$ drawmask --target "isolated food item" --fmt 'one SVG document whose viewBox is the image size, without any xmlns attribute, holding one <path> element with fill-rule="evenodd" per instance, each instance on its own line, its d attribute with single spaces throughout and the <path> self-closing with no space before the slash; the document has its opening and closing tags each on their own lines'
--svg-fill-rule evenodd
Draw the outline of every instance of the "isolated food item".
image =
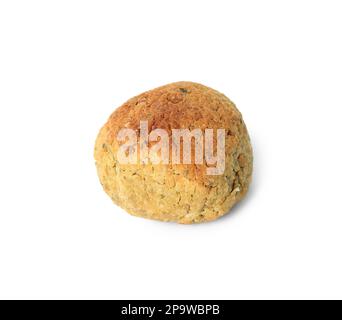
<svg viewBox="0 0 342 320">
<path fill-rule="evenodd" d="M 249 136 L 241 114 L 232 102 L 221 93 L 200 84 L 189 82 L 176 82 L 146 92 L 132 98 L 115 110 L 98 134 L 95 147 L 95 156 L 97 171 L 103 188 L 115 203 L 133 215 L 152 219 L 182 223 L 196 223 L 214 220 L 228 212 L 246 194 L 251 180 L 253 156 Z M 180 134 L 186 133 L 198 133 L 190 138 L 190 154 L 185 152 L 186 138 Z M 179 129 L 183 129 L 179 135 Z"/>
</svg>

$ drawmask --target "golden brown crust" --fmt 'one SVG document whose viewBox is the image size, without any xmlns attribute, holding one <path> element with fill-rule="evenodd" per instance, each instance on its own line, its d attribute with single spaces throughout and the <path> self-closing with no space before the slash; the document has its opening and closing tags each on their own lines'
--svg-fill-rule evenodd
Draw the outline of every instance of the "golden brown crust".
<svg viewBox="0 0 342 320">
<path fill-rule="evenodd" d="M 240 113 L 233 103 L 221 93 L 200 84 L 189 82 L 177 82 L 160 87 L 132 98 L 115 110 L 99 133 L 95 147 L 95 158 L 99 177 L 104 189 L 115 202 L 131 214 L 164 221 L 173 221 L 181 223 L 193 223 L 213 220 L 227 213 L 235 203 L 239 201 L 246 193 L 251 180 L 252 168 L 252 151 L 247 130 Z M 171 137 L 171 129 L 225 129 L 225 169 L 223 175 L 211 176 L 206 174 L 206 164 L 152 165 L 129 164 L 123 165 L 118 162 L 116 155 L 119 145 L 116 139 L 119 130 L 123 128 L 130 128 L 136 130 L 138 137 L 140 120 L 147 120 L 149 125 L 149 131 L 158 128 L 166 130 Z"/>
</svg>

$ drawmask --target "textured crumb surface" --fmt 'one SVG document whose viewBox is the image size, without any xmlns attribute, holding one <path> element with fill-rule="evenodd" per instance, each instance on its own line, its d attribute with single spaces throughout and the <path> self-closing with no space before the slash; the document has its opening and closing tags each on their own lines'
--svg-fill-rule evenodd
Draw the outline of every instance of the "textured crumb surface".
<svg viewBox="0 0 342 320">
<path fill-rule="evenodd" d="M 130 99 L 120 107 L 114 111 L 100 131 L 97 138 L 94 152 L 97 170 L 101 183 L 106 193 L 111 197 L 114 202 L 131 214 L 147 218 L 182 223 L 196 223 L 214 220 L 228 212 L 246 194 L 251 180 L 253 159 L 251 146 L 247 130 L 240 113 L 232 102 L 221 93 L 200 84 L 189 82 L 177 82 L 148 91 Z M 197 128 L 204 130 L 208 128 L 213 129 L 225 129 L 225 169 L 223 175 L 206 175 L 207 164 L 150 164 L 120 164 L 117 159 L 117 151 L 119 147 L 116 137 L 120 129 L 127 128 L 135 129 L 139 138 L 139 126 L 141 120 L 148 120 L 149 131 L 158 128 L 166 130 L 171 138 L 171 129 L 187 128 L 191 130 Z"/>
</svg>

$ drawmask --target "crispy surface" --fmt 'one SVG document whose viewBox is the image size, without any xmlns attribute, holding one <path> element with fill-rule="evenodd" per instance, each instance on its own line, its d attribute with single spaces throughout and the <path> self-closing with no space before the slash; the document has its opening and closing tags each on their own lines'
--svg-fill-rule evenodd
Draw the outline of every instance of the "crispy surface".
<svg viewBox="0 0 342 320">
<path fill-rule="evenodd" d="M 177 82 L 148 91 L 132 98 L 115 110 L 101 130 L 97 138 L 94 152 L 98 174 L 102 185 L 105 191 L 113 200 L 117 204 L 133 215 L 165 221 L 172 221 L 180 223 L 194 223 L 214 220 L 228 212 L 246 193 L 251 180 L 253 159 L 251 146 L 247 130 L 240 113 L 232 102 L 222 94 L 208 87 L 193 82 Z M 138 137 L 140 120 L 147 120 L 149 125 L 149 131 L 158 128 L 166 130 L 171 138 L 171 130 L 185 128 L 191 129 L 199 128 L 203 130 L 207 128 L 216 129 L 222 128 L 226 130 L 225 141 L 225 169 L 224 174 L 215 176 L 206 175 L 206 164 L 200 165 L 193 164 L 163 165 L 119 164 L 116 155 L 119 145 L 116 139 L 117 134 L 121 128 L 130 128 L 136 130 Z"/>
</svg>

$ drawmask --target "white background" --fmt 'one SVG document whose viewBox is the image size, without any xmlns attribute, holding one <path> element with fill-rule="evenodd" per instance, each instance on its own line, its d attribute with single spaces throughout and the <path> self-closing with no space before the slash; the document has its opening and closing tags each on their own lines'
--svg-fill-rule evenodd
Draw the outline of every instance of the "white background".
<svg viewBox="0 0 342 320">
<path fill-rule="evenodd" d="M 102 298 L 109 299 L 219 298 L 223 299 L 256 298 L 342 298 L 342 225 L 341 184 L 342 36 L 341 1 L 147 1 L 0 1 L 0 16 L 0 298 Z M 243 115 L 253 143 L 255 160 L 254 181 L 248 196 L 227 216 L 215 222 L 198 225 L 181 225 L 151 221 L 130 216 L 114 205 L 103 191 L 97 177 L 93 157 L 93 146 L 98 131 L 112 111 L 132 96 L 161 85 L 180 80 L 200 82 L 224 93 L 236 103 Z"/>
</svg>

